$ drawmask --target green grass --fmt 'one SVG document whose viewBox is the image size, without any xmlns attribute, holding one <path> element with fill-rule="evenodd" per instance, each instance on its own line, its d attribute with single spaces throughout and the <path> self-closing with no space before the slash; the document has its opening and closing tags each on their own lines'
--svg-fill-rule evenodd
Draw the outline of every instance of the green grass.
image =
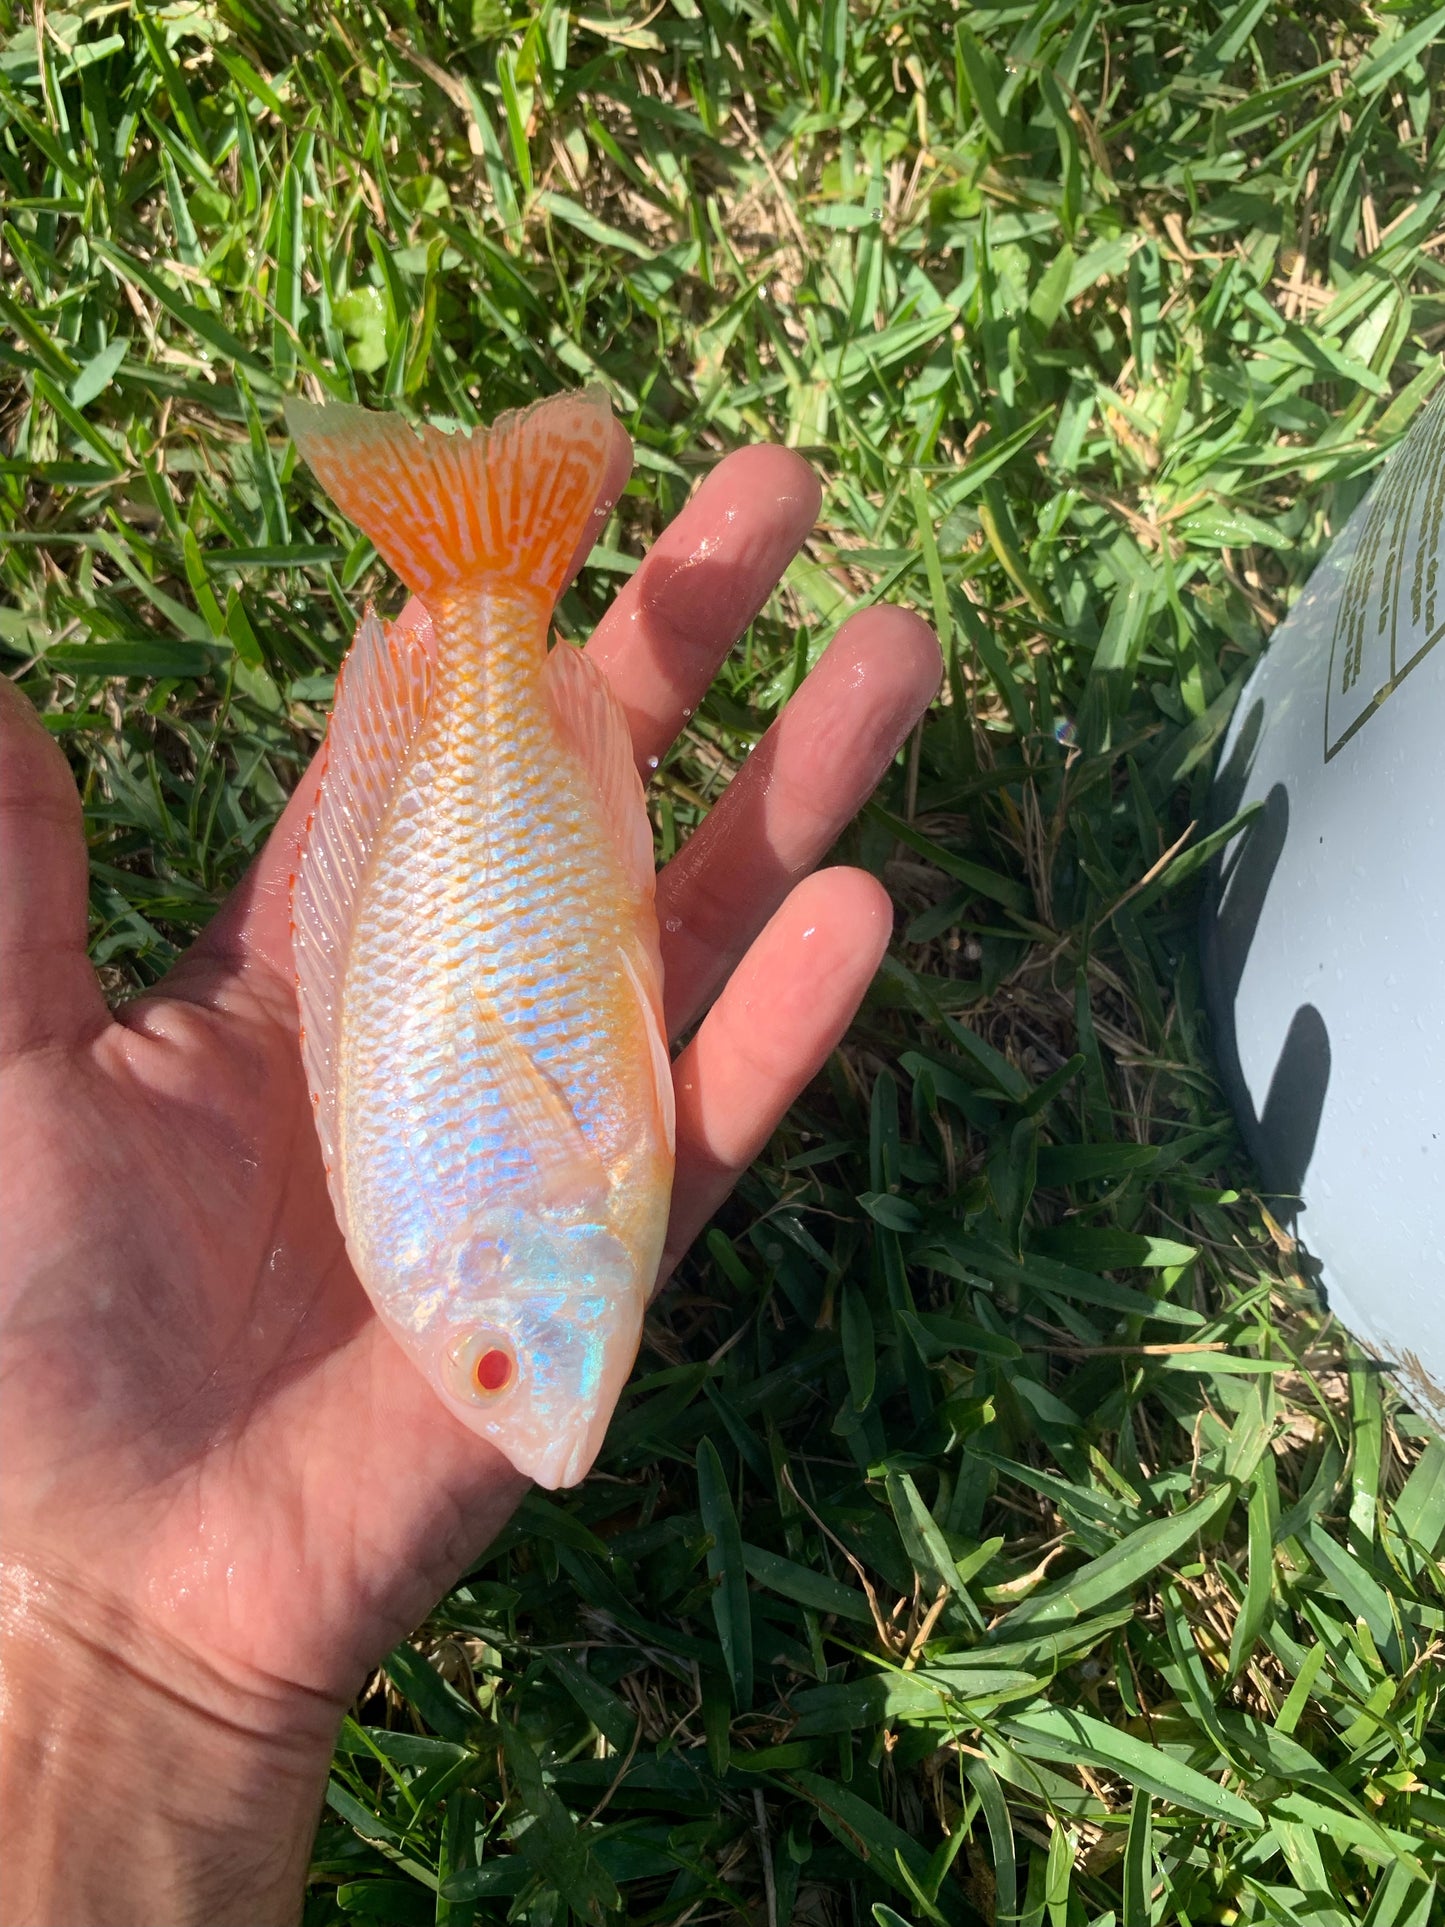
<svg viewBox="0 0 1445 1927">
<path fill-rule="evenodd" d="M 671 853 L 852 605 L 885 596 L 929 612 L 948 654 L 946 695 L 843 850 L 889 882 L 899 938 L 851 1038 L 686 1265 L 656 1315 L 596 1477 L 565 1498 L 538 1498 L 376 1681 L 343 1733 L 307 1922 L 929 1922 L 1091 1927 L 1210 1922 L 1421 1927 L 1445 1917 L 1445 1726 L 1441 1706 L 1445 1453 L 1314 1300 L 1252 1192 L 1213 1072 L 1193 948 L 1211 760 L 1240 683 L 1323 549 L 1442 373 L 1445 9 L 1425 4 L 912 4 L 851 12 L 838 0 L 669 0 L 652 12 L 462 0 L 425 7 L 182 1 L 152 10 L 47 8 L 43 54 L 24 15 L 0 4 L 2 652 L 71 755 L 89 807 L 96 958 L 117 992 L 162 973 L 255 853 L 318 736 L 354 609 L 388 580 L 295 466 L 278 403 L 308 373 L 334 392 L 470 422 L 555 386 L 601 378 L 638 443 L 637 475 L 561 619 L 576 634 L 718 453 L 761 435 L 806 449 L 828 484 L 821 528 L 665 766 L 655 794 L 660 851 Z"/>
</svg>

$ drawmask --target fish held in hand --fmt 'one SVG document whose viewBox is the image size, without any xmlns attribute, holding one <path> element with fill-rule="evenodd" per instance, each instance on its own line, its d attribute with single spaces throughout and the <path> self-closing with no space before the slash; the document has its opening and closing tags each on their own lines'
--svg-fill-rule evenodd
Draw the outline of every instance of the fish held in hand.
<svg viewBox="0 0 1445 1927">
<path fill-rule="evenodd" d="M 546 648 L 551 611 L 598 498 L 611 429 L 607 400 L 597 390 L 548 400 L 469 435 L 412 429 L 401 418 L 345 405 L 287 404 L 291 435 L 329 494 L 426 605 L 436 646 L 390 631 L 368 611 L 338 679 L 321 785 L 292 882 L 292 923 L 304 1059 L 332 1199 L 355 1269 L 383 1320 L 456 1416 L 544 1486 L 574 1484 L 590 1468 L 635 1355 L 665 1233 L 673 1168 L 674 1102 L 662 1013 L 651 835 L 624 715 L 602 672 L 565 641 Z"/>
</svg>

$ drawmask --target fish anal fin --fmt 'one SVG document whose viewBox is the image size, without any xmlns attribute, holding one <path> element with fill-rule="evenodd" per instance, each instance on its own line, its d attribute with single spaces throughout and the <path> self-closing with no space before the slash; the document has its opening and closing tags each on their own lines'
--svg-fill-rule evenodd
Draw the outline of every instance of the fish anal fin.
<svg viewBox="0 0 1445 1927">
<path fill-rule="evenodd" d="M 492 1000 L 479 990 L 473 996 L 482 1049 L 497 1095 L 509 1114 L 510 1123 L 535 1166 L 542 1205 L 557 1210 L 602 1210 L 611 1190 L 605 1168 L 587 1139 L 564 1094 L 509 1029 Z"/>
<path fill-rule="evenodd" d="M 340 673 L 323 752 L 323 773 L 315 804 L 303 832 L 296 871 L 291 880 L 291 931 L 297 984 L 303 1061 L 334 1202 L 345 1230 L 337 1154 L 342 987 L 358 898 L 370 851 L 427 708 L 433 673 L 432 657 L 419 642 L 390 630 L 367 608 Z"/>
<path fill-rule="evenodd" d="M 581 650 L 559 641 L 545 660 L 545 684 L 560 735 L 591 782 L 603 823 L 610 834 L 630 889 L 635 896 L 651 898 L 655 888 L 652 834 L 625 713 L 605 673 Z"/>
</svg>

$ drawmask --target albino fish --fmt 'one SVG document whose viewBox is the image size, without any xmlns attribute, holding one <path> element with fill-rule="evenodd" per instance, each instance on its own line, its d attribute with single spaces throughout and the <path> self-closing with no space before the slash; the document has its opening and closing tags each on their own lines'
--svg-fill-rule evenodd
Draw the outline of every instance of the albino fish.
<svg viewBox="0 0 1445 1927">
<path fill-rule="evenodd" d="M 355 1269 L 384 1322 L 459 1420 L 495 1443 L 521 1472 L 550 1487 L 578 1482 L 591 1466 L 636 1351 L 667 1222 L 673 1166 L 673 1091 L 662 1013 L 651 835 L 624 715 L 601 670 L 566 642 L 547 650 L 550 614 L 598 496 L 611 427 L 606 397 L 595 388 L 502 417 L 487 431 L 450 435 L 348 405 L 288 403 L 287 420 L 298 447 L 333 499 L 426 605 L 436 654 L 365 615 L 343 669 L 326 738 L 324 774 L 292 884 L 292 929 L 305 1065 L 333 1203 Z"/>
</svg>

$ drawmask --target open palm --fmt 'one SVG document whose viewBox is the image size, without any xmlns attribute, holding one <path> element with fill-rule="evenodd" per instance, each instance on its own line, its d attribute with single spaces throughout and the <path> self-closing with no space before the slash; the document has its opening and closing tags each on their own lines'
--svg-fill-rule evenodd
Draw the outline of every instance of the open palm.
<svg viewBox="0 0 1445 1927">
<path fill-rule="evenodd" d="M 505 1459 L 454 1420 L 377 1322 L 349 1264 L 330 1208 L 298 1054 L 287 902 L 298 828 L 315 789 L 312 771 L 236 896 L 158 990 L 112 1017 L 85 958 L 85 853 L 76 794 L 60 753 L 17 692 L 0 682 L 0 943 L 5 961 L 0 1051 L 5 1129 L 1 1419 L 8 1554 L 33 1595 L 180 1692 L 204 1698 L 212 1681 L 263 1704 L 312 1704 L 323 1728 L 372 1662 L 418 1620 L 506 1519 L 524 1487 Z M 675 1033 L 709 1012 L 678 1060 L 678 1170 L 670 1252 L 684 1248 L 845 1027 L 888 939 L 889 904 L 870 877 L 838 868 L 800 882 L 868 792 L 937 684 L 937 648 L 917 618 L 878 608 L 853 618 L 658 887 L 670 1021 Z M 757 447 L 722 462 L 632 579 L 590 644 L 628 710 L 640 766 L 655 764 L 811 526 L 819 497 L 807 466 L 782 450 Z M 606 494 L 615 495 L 628 458 L 619 443 Z M 417 604 L 401 619 L 428 630 Z"/>
</svg>

